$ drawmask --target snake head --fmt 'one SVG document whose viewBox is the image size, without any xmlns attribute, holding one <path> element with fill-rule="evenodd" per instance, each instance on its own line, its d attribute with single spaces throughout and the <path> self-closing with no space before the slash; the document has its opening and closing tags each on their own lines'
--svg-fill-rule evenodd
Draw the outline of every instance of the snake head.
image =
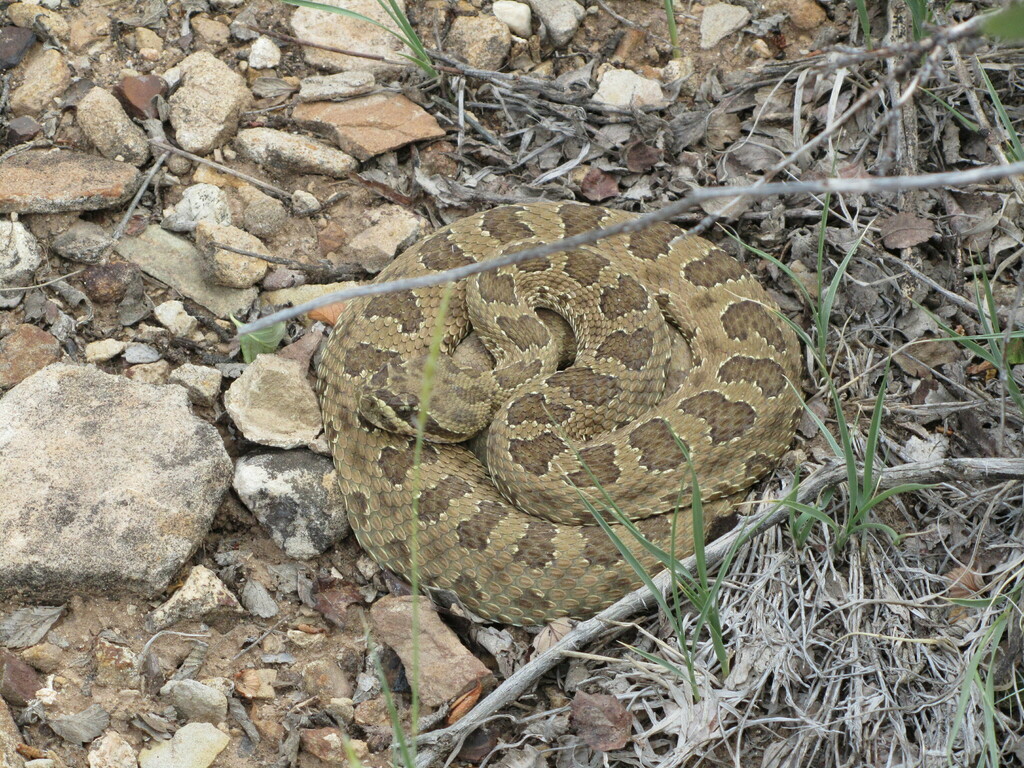
<svg viewBox="0 0 1024 768">
<path fill-rule="evenodd" d="M 359 414 L 376 427 L 393 433 L 415 436 L 419 430 L 421 403 L 426 367 L 426 358 L 418 358 L 398 363 L 390 363 L 371 376 L 360 393 L 357 406 Z M 475 433 L 464 421 L 462 408 L 445 383 L 450 376 L 449 366 L 454 367 L 446 358 L 441 358 L 435 371 L 429 410 L 423 427 L 425 440 L 440 443 L 455 443 L 467 440 Z"/>
</svg>

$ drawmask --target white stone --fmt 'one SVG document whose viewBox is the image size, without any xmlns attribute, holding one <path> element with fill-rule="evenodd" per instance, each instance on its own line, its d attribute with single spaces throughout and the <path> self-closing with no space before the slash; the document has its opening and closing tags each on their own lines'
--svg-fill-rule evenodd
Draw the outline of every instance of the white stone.
<svg viewBox="0 0 1024 768">
<path fill-rule="evenodd" d="M 169 376 L 168 381 L 185 387 L 192 402 L 205 406 L 212 406 L 219 395 L 223 376 L 216 368 L 185 363 L 173 371 Z"/>
<path fill-rule="evenodd" d="M 296 361 L 269 354 L 260 354 L 227 390 L 224 400 L 226 410 L 246 438 L 259 444 L 282 448 L 294 448 L 305 445 L 315 439 L 322 426 L 318 402 L 306 375 L 305 367 Z"/>
<path fill-rule="evenodd" d="M 281 50 L 269 37 L 261 36 L 251 45 L 248 61 L 251 68 L 258 69 L 270 69 L 278 66 L 281 59 Z"/>
<path fill-rule="evenodd" d="M 608 69 L 601 77 L 598 90 L 594 96 L 595 100 L 612 106 L 623 107 L 638 107 L 658 105 L 664 103 L 665 99 L 660 84 L 656 81 L 644 78 L 629 70 L 617 69 Z"/>
<path fill-rule="evenodd" d="M 157 742 L 139 754 L 139 768 L 208 768 L 230 742 L 229 736 L 210 723 L 189 723 L 178 730 L 170 740 Z"/>
<path fill-rule="evenodd" d="M 529 5 L 513 0 L 496 0 L 491 8 L 494 16 L 506 24 L 513 33 L 522 38 L 529 38 L 531 31 L 532 12 Z"/>
<path fill-rule="evenodd" d="M 177 300 L 170 300 L 157 305 L 154 309 L 154 315 L 159 323 L 174 335 L 182 337 L 189 337 L 198 328 L 198 321 L 186 312 L 183 303 Z"/>
<path fill-rule="evenodd" d="M 113 339 L 103 339 L 97 341 L 91 342 L 86 345 L 84 350 L 86 361 L 92 363 L 96 363 L 108 361 L 114 358 L 123 352 L 127 346 L 126 342 Z"/>
<path fill-rule="evenodd" d="M 567 44 L 573 37 L 586 12 L 583 6 L 575 0 L 530 0 L 531 7 L 543 24 L 552 43 L 556 47 L 561 47 Z"/>
<path fill-rule="evenodd" d="M 220 225 L 231 225 L 231 216 L 226 193 L 220 188 L 214 185 L 205 183 L 198 183 L 190 186 L 185 190 L 180 201 L 165 213 L 161 226 L 165 229 L 178 232 L 193 232 L 200 221 L 207 221 Z"/>
<path fill-rule="evenodd" d="M 372 72 L 360 71 L 350 71 L 329 75 L 316 75 L 303 78 L 300 83 L 300 88 L 297 99 L 301 102 L 330 101 L 338 101 L 371 92 L 375 85 L 375 79 Z"/>
<path fill-rule="evenodd" d="M 706 7 L 702 16 L 700 30 L 700 47 L 705 50 L 713 48 L 727 36 L 743 28 L 751 18 L 751 13 L 747 8 L 726 3 L 718 3 Z"/>
</svg>

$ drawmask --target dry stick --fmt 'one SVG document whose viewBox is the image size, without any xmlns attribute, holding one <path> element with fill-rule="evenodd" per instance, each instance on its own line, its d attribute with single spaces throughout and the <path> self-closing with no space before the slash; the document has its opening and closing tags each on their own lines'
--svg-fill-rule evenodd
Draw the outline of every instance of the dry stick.
<svg viewBox="0 0 1024 768">
<path fill-rule="evenodd" d="M 995 139 L 998 134 L 1008 141 L 1002 122 L 998 122 L 998 130 L 994 130 L 987 113 L 982 107 L 976 92 L 977 87 L 971 73 L 959 52 L 954 47 L 950 52 L 957 76 L 964 88 L 966 97 L 983 135 L 991 151 L 1004 164 L 1009 162 L 1003 150 L 1000 142 Z M 1018 179 L 1010 179 L 1020 201 L 1024 202 L 1024 182 Z"/>
<path fill-rule="evenodd" d="M 290 268 L 309 276 L 314 281 L 320 283 L 339 281 L 350 281 L 367 274 L 363 267 L 353 266 L 348 268 L 335 266 L 328 264 L 312 264 L 281 257 L 274 256 L 212 240 L 209 245 L 214 248 L 261 260 L 273 264 Z"/>
<path fill-rule="evenodd" d="M 378 295 L 442 284 L 483 272 L 591 244 L 607 237 L 639 231 L 656 222 L 665 221 L 709 200 L 738 196 L 772 197 L 777 195 L 842 193 L 870 193 L 951 186 L 963 186 L 1024 173 L 1024 160 L 1010 165 L 985 167 L 969 170 L 904 177 L 833 179 L 811 181 L 759 184 L 743 187 L 698 189 L 656 211 L 601 229 L 591 230 L 571 237 L 508 254 L 485 262 L 480 262 L 432 274 L 361 286 L 330 293 L 294 307 L 277 312 L 240 327 L 239 334 L 251 333 L 324 306 L 362 296 Z"/>
<path fill-rule="evenodd" d="M 624 621 L 656 605 L 656 597 L 643 586 L 592 618 L 578 624 L 553 646 L 514 673 L 463 718 L 449 728 L 421 735 L 416 741 L 420 749 L 416 758 L 416 768 L 427 768 L 460 745 L 463 740 L 486 720 L 530 689 L 570 652 L 585 647 L 615 628 L 609 623 Z M 1024 459 L 985 459 L 964 458 L 924 461 L 878 471 L 879 491 L 907 483 L 943 483 L 953 481 L 987 481 L 994 482 L 1024 479 Z M 705 554 L 708 566 L 718 565 L 741 537 L 752 538 L 788 518 L 789 509 L 778 503 L 771 509 L 709 545 Z M 821 468 L 801 482 L 796 495 L 798 503 L 813 502 L 826 488 L 835 486 L 847 480 L 847 466 L 838 463 Z M 655 586 L 664 593 L 671 585 L 671 574 L 667 570 L 654 578 Z M 696 558 L 692 556 L 680 562 L 692 572 L 696 567 Z"/>
<path fill-rule="evenodd" d="M 194 162 L 204 164 L 224 173 L 241 179 L 253 185 L 286 202 L 290 202 L 293 197 L 290 193 L 278 187 L 224 165 L 199 156 L 169 144 L 157 139 L 150 139 L 150 143 L 165 152 L 171 152 L 185 157 Z"/>
</svg>

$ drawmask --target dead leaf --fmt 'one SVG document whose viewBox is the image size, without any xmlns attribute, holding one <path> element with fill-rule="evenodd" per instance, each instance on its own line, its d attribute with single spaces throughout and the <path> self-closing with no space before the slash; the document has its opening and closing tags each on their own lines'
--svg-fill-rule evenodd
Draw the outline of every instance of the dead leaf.
<svg viewBox="0 0 1024 768">
<path fill-rule="evenodd" d="M 980 574 L 975 570 L 962 566 L 958 566 L 947 572 L 944 576 L 951 582 L 947 593 L 950 598 L 961 599 L 976 597 L 984 589 L 985 584 Z M 951 623 L 955 623 L 965 619 L 969 615 L 968 609 L 960 605 L 952 605 L 948 616 Z"/>
<path fill-rule="evenodd" d="M 581 194 L 588 200 L 595 202 L 601 201 L 619 195 L 618 180 L 610 174 L 597 168 L 591 168 L 584 177 L 580 185 Z"/>
<path fill-rule="evenodd" d="M 37 606 L 23 608 L 15 611 L 0 622 L 0 644 L 9 648 L 25 648 L 39 643 L 57 620 L 63 615 L 65 606 L 60 606 Z"/>
<path fill-rule="evenodd" d="M 617 697 L 605 694 L 588 694 L 581 691 L 576 694 L 571 706 L 571 722 L 576 732 L 585 743 L 593 749 L 605 752 L 624 748 L 630 737 L 631 732 L 632 718 Z"/>
<path fill-rule="evenodd" d="M 109 714 L 96 703 L 76 714 L 60 717 L 50 718 L 47 722 L 51 729 L 66 741 L 80 745 L 94 740 L 106 729 L 110 721 Z"/>
<path fill-rule="evenodd" d="M 458 755 L 459 759 L 475 763 L 483 761 L 494 749 L 497 745 L 497 738 L 489 729 L 481 728 L 471 733 L 464 741 Z"/>
<path fill-rule="evenodd" d="M 328 325 L 333 327 L 344 308 L 347 302 L 338 302 L 310 311 L 307 316 L 314 321 L 321 321 Z"/>
<path fill-rule="evenodd" d="M 457 697 L 452 703 L 448 714 L 445 721 L 446 726 L 450 726 L 462 718 L 469 713 L 479 700 L 483 690 L 483 686 L 481 681 L 477 681 L 475 685 L 468 691 Z"/>
<path fill-rule="evenodd" d="M 362 596 L 355 585 L 345 581 L 331 577 L 319 578 L 314 582 L 313 591 L 315 600 L 314 608 L 335 626 L 344 627 L 345 623 L 344 617 L 350 605 L 362 603 Z"/>
<path fill-rule="evenodd" d="M 565 618 L 558 618 L 546 625 L 535 637 L 533 643 L 533 647 L 538 654 L 543 653 L 559 641 L 571 630 L 572 626 L 571 621 Z"/>
<path fill-rule="evenodd" d="M 628 146 L 624 152 L 625 165 L 629 171 L 636 173 L 642 173 L 650 170 L 662 160 L 662 150 L 637 140 Z"/>
<path fill-rule="evenodd" d="M 932 221 L 910 213 L 902 212 L 883 221 L 879 225 L 885 247 L 891 249 L 898 249 L 907 248 L 921 244 L 925 242 L 935 235 L 935 227 Z"/>
</svg>

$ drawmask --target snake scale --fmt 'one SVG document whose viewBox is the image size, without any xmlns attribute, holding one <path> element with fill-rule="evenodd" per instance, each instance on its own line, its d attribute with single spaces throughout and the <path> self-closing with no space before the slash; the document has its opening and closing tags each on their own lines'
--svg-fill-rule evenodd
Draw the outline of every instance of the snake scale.
<svg viewBox="0 0 1024 768">
<path fill-rule="evenodd" d="M 382 566 L 409 578 L 412 524 L 418 519 L 417 558 L 422 584 L 455 593 L 466 607 L 487 620 L 536 625 L 559 617 L 588 618 L 641 583 L 580 498 L 603 510 L 609 498 L 649 538 L 682 557 L 693 550 L 690 478 L 697 476 L 707 526 L 728 516 L 750 486 L 772 468 L 793 439 L 800 403 L 792 387 L 799 379 L 799 343 L 765 291 L 740 263 L 710 243 L 664 222 L 603 240 L 597 244 L 489 272 L 455 283 L 447 311 L 438 321 L 445 289 L 441 286 L 355 299 L 346 305 L 320 359 L 318 392 L 347 514 L 361 546 Z M 461 219 L 414 244 L 376 277 L 377 282 L 446 270 L 623 221 L 633 214 L 576 203 L 536 203 L 501 207 Z M 444 333 L 418 472 L 414 462 L 414 439 L 425 360 L 437 327 Z M 448 357 L 473 329 L 494 359 L 488 368 L 460 366 Z M 569 366 L 549 325 L 539 321 L 538 308 L 564 317 L 573 337 Z M 681 336 L 689 345 L 691 368 L 681 377 L 667 374 L 673 341 Z M 486 467 L 462 441 L 487 422 Z M 617 522 L 619 536 L 649 569 L 655 562 Z"/>
</svg>

